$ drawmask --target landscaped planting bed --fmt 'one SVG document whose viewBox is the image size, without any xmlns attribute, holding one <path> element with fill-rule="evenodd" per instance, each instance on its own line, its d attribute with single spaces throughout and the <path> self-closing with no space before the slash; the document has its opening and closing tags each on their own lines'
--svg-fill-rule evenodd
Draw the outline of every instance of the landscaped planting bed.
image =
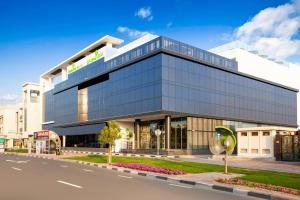
<svg viewBox="0 0 300 200">
<path fill-rule="evenodd" d="M 268 184 L 260 183 L 253 182 L 239 179 L 238 178 L 234 178 L 232 179 L 220 179 L 216 181 L 218 182 L 228 184 L 245 186 L 250 187 L 264 189 L 274 191 L 281 192 L 294 195 L 300 195 L 300 190 L 278 186 Z"/>
<path fill-rule="evenodd" d="M 152 166 L 139 164 L 121 163 L 117 163 L 112 165 L 115 165 L 113 166 L 128 168 L 138 170 L 151 172 L 158 173 L 166 174 L 171 175 L 181 175 L 186 174 L 185 172 L 178 170 L 173 170 L 165 168 L 154 167 Z"/>
</svg>

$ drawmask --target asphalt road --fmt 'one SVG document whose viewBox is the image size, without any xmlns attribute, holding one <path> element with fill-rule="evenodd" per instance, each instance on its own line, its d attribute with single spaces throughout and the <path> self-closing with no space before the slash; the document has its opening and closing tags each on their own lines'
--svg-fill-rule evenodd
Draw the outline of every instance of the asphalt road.
<svg viewBox="0 0 300 200">
<path fill-rule="evenodd" d="M 176 184 L 164 181 L 154 180 L 148 178 L 130 174 L 122 173 L 115 171 L 103 169 L 91 166 L 84 166 L 74 163 L 19 156 L 15 155 L 8 155 L 0 154 L 0 200 L 52 200 L 57 199 L 66 200 L 70 199 L 75 200 L 103 199 L 118 200 L 135 200 L 139 199 L 144 200 L 194 200 L 209 199 L 218 200 L 231 199 L 229 200 L 242 199 L 255 199 L 224 192 L 195 188 L 185 185 Z"/>
</svg>

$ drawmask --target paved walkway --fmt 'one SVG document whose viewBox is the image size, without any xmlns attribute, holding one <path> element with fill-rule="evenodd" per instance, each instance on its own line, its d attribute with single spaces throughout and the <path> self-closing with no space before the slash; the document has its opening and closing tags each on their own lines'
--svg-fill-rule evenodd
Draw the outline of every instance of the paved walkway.
<svg viewBox="0 0 300 200">
<path fill-rule="evenodd" d="M 300 174 L 300 162 L 287 162 L 279 161 L 263 160 L 245 159 L 239 158 L 233 157 L 235 158 L 229 159 L 229 166 L 236 167 L 254 169 L 261 170 L 265 170 L 281 172 L 294 173 Z M 213 158 L 208 158 L 208 156 L 180 156 L 180 158 L 176 158 L 172 160 L 177 160 L 193 162 L 204 163 L 212 164 L 223 165 L 224 163 L 221 157 Z"/>
</svg>

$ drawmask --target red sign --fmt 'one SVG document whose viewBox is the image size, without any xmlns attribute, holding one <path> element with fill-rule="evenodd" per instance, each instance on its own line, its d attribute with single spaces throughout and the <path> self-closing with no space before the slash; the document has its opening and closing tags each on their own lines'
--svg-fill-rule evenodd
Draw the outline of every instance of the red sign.
<svg viewBox="0 0 300 200">
<path fill-rule="evenodd" d="M 45 130 L 46 131 L 39 131 L 34 133 L 34 138 L 37 138 L 35 139 L 40 138 L 49 138 L 49 131 Z"/>
</svg>

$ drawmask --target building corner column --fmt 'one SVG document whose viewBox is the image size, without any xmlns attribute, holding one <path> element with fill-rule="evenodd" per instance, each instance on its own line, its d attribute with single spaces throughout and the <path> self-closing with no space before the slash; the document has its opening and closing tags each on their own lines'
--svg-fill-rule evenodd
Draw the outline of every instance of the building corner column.
<svg viewBox="0 0 300 200">
<path fill-rule="evenodd" d="M 134 135 L 136 138 L 135 137 L 136 142 L 135 144 L 136 148 L 134 149 L 140 149 L 140 120 L 138 119 L 136 119 L 134 125 L 135 129 L 134 127 Z"/>
<path fill-rule="evenodd" d="M 168 150 L 170 149 L 170 142 L 171 126 L 171 117 L 172 116 L 168 115 L 166 116 L 165 117 L 165 149 Z"/>
<path fill-rule="evenodd" d="M 66 146 L 66 136 L 62 136 L 62 147 L 65 148 Z"/>
</svg>

